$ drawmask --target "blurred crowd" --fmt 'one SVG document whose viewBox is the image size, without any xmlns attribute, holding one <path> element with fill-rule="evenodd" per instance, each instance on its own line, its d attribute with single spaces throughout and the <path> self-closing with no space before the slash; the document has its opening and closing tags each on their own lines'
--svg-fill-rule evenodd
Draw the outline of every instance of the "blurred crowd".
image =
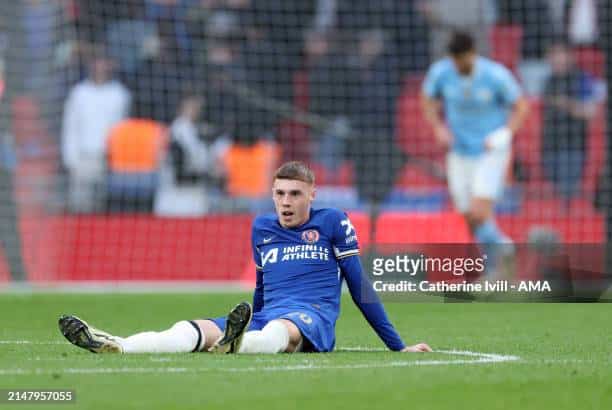
<svg viewBox="0 0 612 410">
<path fill-rule="evenodd" d="M 329 172 L 331 185 L 345 161 L 354 162 L 358 193 L 367 201 L 382 201 L 403 161 L 395 145 L 396 105 L 407 78 L 418 78 L 433 61 L 444 56 L 449 35 L 459 29 L 474 34 L 479 52 L 488 56 L 492 47 L 488 33 L 494 25 L 504 24 L 522 27 L 521 62 L 515 70 L 529 93 L 543 99 L 546 129 L 543 136 L 549 155 L 543 159 L 546 174 L 565 196 L 575 195 L 577 174 L 566 171 L 583 165 L 586 122 L 593 116 L 593 102 L 603 99 L 596 80 L 573 65 L 571 49 L 598 46 L 599 26 L 596 0 L 67 0 L 26 1 L 24 5 L 22 24 L 32 61 L 53 61 L 56 73 L 69 76 L 54 91 L 65 104 L 58 132 L 61 136 L 62 163 L 69 176 L 68 194 L 70 209 L 76 212 L 94 212 L 112 205 L 109 200 L 135 196 L 142 208 L 165 214 L 199 214 L 225 206 L 224 198 L 262 195 L 260 180 L 248 174 L 268 174 L 267 164 L 284 157 L 315 162 Z M 28 68 L 26 89 L 38 90 L 46 74 L 36 63 Z M 159 158 L 160 146 L 168 147 L 164 159 Z M 148 148 L 130 148 L 136 140 Z M 116 127 L 127 122 L 130 128 Z"/>
</svg>

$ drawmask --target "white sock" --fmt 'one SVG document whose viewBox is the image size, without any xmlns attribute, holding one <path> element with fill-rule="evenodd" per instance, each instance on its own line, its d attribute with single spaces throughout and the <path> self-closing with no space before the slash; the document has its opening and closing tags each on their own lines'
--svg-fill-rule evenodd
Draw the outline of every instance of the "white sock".
<svg viewBox="0 0 612 410">
<path fill-rule="evenodd" d="M 287 328 L 281 321 L 273 320 L 266 325 L 261 331 L 249 331 L 244 336 L 238 353 L 278 353 L 283 352 L 287 349 L 289 342 L 289 333 Z"/>
<path fill-rule="evenodd" d="M 201 331 L 193 322 L 185 321 L 180 321 L 175 324 L 169 329 L 159 332 L 152 332 L 154 331 L 139 333 L 119 340 L 124 353 L 175 353 L 199 351 L 203 346 L 205 341 L 204 335 Z"/>
</svg>

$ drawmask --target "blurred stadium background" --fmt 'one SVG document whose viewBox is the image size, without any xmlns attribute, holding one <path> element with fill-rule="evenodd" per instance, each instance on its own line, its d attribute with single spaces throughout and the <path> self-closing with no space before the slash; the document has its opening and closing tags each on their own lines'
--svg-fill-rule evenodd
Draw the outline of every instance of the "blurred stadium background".
<svg viewBox="0 0 612 410">
<path fill-rule="evenodd" d="M 480 52 L 506 65 L 516 74 L 532 104 L 527 122 L 515 139 L 507 189 L 497 208 L 499 225 L 519 244 L 543 238 L 569 244 L 607 244 L 612 234 L 612 197 L 609 130 L 612 117 L 605 102 L 611 74 L 610 0 L 22 0 L 0 4 L 0 222 L 0 287 L 24 280 L 36 285 L 76 283 L 167 281 L 250 284 L 253 273 L 250 251 L 250 222 L 256 213 L 272 210 L 268 182 L 277 164 L 287 159 L 305 160 L 317 172 L 318 206 L 335 206 L 349 211 L 363 248 L 372 243 L 468 243 L 472 240 L 461 217 L 452 210 L 445 182 L 443 158 L 422 115 L 418 98 L 423 77 L 428 65 L 443 55 L 450 32 L 458 27 L 474 34 Z M 547 91 L 552 78 L 564 77 L 562 58 L 570 61 L 569 70 L 581 79 L 579 88 L 567 90 L 567 98 L 591 102 L 596 110 L 586 119 L 558 123 L 551 111 Z M 557 145 L 551 140 L 565 141 L 577 159 L 562 178 L 574 188 L 565 191 L 550 179 L 545 163 Z M 563 40 L 570 49 L 550 51 Z M 518 275 L 538 275 L 525 268 Z"/>
</svg>

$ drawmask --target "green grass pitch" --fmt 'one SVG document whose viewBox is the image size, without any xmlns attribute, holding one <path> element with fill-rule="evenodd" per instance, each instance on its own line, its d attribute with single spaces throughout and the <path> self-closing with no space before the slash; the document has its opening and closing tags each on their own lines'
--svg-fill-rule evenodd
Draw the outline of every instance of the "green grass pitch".
<svg viewBox="0 0 612 410">
<path fill-rule="evenodd" d="M 452 353 L 405 354 L 382 351 L 383 345 L 345 295 L 337 331 L 337 346 L 341 351 L 328 354 L 262 355 L 253 356 L 193 354 L 137 355 L 96 355 L 76 348 L 65 342 L 57 329 L 57 317 L 63 313 L 75 313 L 96 326 L 122 336 L 140 331 L 164 329 L 178 320 L 222 315 L 237 302 L 249 296 L 240 294 L 203 293 L 199 294 L 68 294 L 0 295 L 0 389 L 74 389 L 77 397 L 75 404 L 52 405 L 48 408 L 87 409 L 302 409 L 552 409 L 612 409 L 612 304 L 499 304 L 387 303 L 389 315 L 407 342 L 427 341 L 434 349 L 468 351 L 472 355 Z M 18 409 L 39 409 L 41 405 L 18 405 Z M 376 351 L 346 351 L 354 347 L 370 348 Z M 0 403 L 0 410 L 13 407 Z"/>
</svg>

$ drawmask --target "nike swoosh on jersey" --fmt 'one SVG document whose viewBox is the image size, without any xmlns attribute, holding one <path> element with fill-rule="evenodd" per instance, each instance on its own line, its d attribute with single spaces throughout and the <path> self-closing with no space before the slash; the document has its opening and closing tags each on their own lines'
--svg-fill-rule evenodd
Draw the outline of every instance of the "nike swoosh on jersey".
<svg viewBox="0 0 612 410">
<path fill-rule="evenodd" d="M 275 236 L 270 236 L 272 237 L 266 238 L 263 239 L 263 243 L 269 243 L 274 237 Z"/>
</svg>

